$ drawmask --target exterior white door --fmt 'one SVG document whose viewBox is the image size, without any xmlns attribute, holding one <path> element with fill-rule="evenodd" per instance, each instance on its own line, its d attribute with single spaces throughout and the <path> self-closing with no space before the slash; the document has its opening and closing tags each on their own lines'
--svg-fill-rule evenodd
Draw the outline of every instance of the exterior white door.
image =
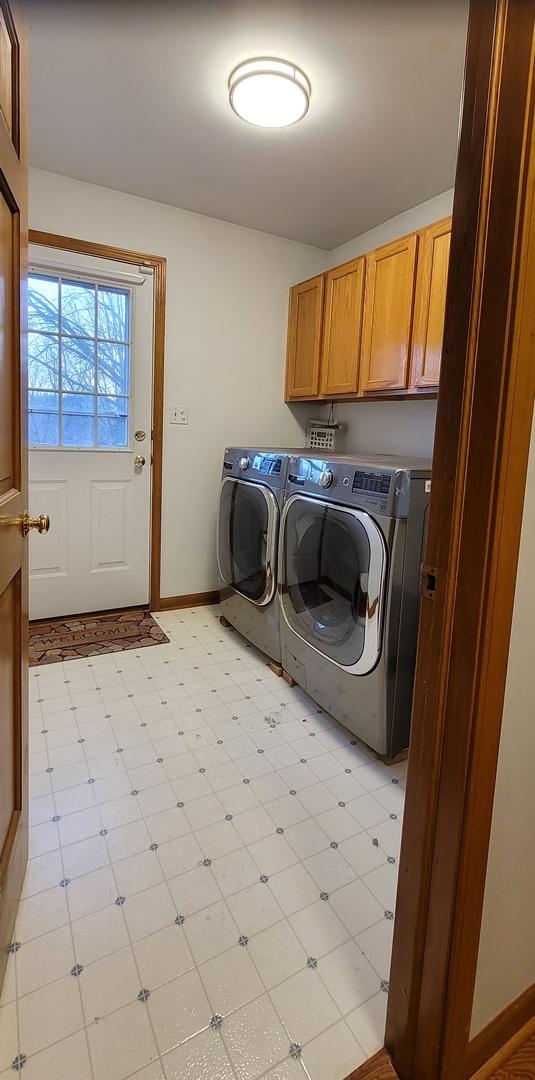
<svg viewBox="0 0 535 1080">
<path fill-rule="evenodd" d="M 48 511 L 51 530 L 30 543 L 30 618 L 38 619 L 145 604 L 149 600 L 153 335 L 153 277 L 132 266 L 31 245 L 29 284 L 29 384 L 30 512 Z"/>
</svg>

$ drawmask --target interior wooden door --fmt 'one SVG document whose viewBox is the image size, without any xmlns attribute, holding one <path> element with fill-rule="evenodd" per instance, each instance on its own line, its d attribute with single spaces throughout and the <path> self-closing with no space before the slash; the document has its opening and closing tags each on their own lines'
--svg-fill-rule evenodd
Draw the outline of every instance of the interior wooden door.
<svg viewBox="0 0 535 1080">
<path fill-rule="evenodd" d="M 320 383 L 320 374 L 325 276 L 321 274 L 293 287 L 290 291 L 285 400 L 313 398 L 319 395 Z"/>
<path fill-rule="evenodd" d="M 329 270 L 326 276 L 323 353 L 322 368 L 322 393 L 326 396 L 345 394 L 357 394 L 358 388 L 364 284 L 364 271 L 365 261 L 362 257 Z"/>
<path fill-rule="evenodd" d="M 0 987 L 3 979 L 27 858 L 28 756 L 27 682 L 28 542 L 23 531 L 23 516 L 27 508 L 26 408 L 24 344 L 25 272 L 27 240 L 27 168 L 20 120 L 24 110 L 20 29 L 6 0 L 0 0 L 0 325 L 0 535 Z"/>
<path fill-rule="evenodd" d="M 413 315 L 414 287 L 418 235 L 411 234 L 372 252 L 366 257 L 366 280 L 360 386 L 360 392 L 367 393 L 388 390 L 406 389 L 408 384 L 410 350 Z"/>
<path fill-rule="evenodd" d="M 416 290 L 410 385 L 416 388 L 435 388 L 439 383 L 444 323 L 451 231 L 451 216 L 430 226 L 420 233 L 419 242 Z"/>
</svg>

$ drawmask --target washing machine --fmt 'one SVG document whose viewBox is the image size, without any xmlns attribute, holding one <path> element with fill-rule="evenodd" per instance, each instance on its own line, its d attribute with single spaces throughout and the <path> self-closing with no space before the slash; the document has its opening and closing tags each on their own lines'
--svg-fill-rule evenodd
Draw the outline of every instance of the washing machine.
<svg viewBox="0 0 535 1080">
<path fill-rule="evenodd" d="M 277 591 L 278 548 L 280 517 L 284 501 L 288 456 L 299 451 L 268 448 L 242 448 L 230 447 L 225 449 L 220 490 L 217 535 L 217 558 L 221 582 L 220 595 L 220 613 L 245 637 L 275 662 L 280 663 L 280 612 Z"/>
<path fill-rule="evenodd" d="M 318 704 L 383 757 L 390 758 L 408 748 L 419 613 L 419 579 L 424 546 L 431 481 L 431 461 L 369 455 L 316 457 L 309 454 L 288 459 L 286 493 L 280 528 L 279 587 L 281 614 L 281 654 L 283 667 Z"/>
</svg>

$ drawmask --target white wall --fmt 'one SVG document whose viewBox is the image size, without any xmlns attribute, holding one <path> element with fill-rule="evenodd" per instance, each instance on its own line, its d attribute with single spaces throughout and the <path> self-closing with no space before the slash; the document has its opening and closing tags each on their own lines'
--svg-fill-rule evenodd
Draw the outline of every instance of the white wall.
<svg viewBox="0 0 535 1080">
<path fill-rule="evenodd" d="M 366 450 L 370 452 L 396 453 L 428 458 L 432 457 L 436 416 L 436 400 L 417 400 L 394 402 L 361 402 L 336 406 L 335 418 L 345 425 L 338 444 L 348 451 Z M 453 203 L 453 188 L 389 220 L 328 253 L 328 266 L 335 266 L 451 214 Z M 323 417 L 328 412 L 328 408 L 322 410 Z"/>
<path fill-rule="evenodd" d="M 535 757 L 535 669 L 533 644 L 535 640 L 535 590 L 533 586 L 533 568 L 535 561 L 535 423 L 533 424 L 521 537 L 497 774 L 471 1029 L 471 1035 L 477 1034 L 499 1013 L 535 981 L 535 786 L 533 772 Z"/>
<path fill-rule="evenodd" d="M 209 590 L 217 586 L 214 546 L 216 511 L 222 454 L 225 444 L 303 446 L 309 405 L 288 408 L 283 402 L 288 286 L 325 268 L 325 251 L 140 198 L 33 169 L 30 173 L 29 227 L 138 250 L 167 257 L 168 271 L 165 402 L 189 406 L 189 427 L 165 424 L 162 523 L 162 597 Z"/>
</svg>

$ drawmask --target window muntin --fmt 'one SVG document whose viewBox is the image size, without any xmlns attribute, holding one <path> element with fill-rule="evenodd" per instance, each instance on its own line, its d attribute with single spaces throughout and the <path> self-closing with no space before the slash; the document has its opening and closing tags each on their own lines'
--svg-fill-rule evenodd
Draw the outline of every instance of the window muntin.
<svg viewBox="0 0 535 1080">
<path fill-rule="evenodd" d="M 29 446 L 52 448 L 124 449 L 128 446 L 129 430 L 132 294 L 129 288 L 42 272 L 30 272 L 28 286 L 28 372 Z"/>
</svg>

